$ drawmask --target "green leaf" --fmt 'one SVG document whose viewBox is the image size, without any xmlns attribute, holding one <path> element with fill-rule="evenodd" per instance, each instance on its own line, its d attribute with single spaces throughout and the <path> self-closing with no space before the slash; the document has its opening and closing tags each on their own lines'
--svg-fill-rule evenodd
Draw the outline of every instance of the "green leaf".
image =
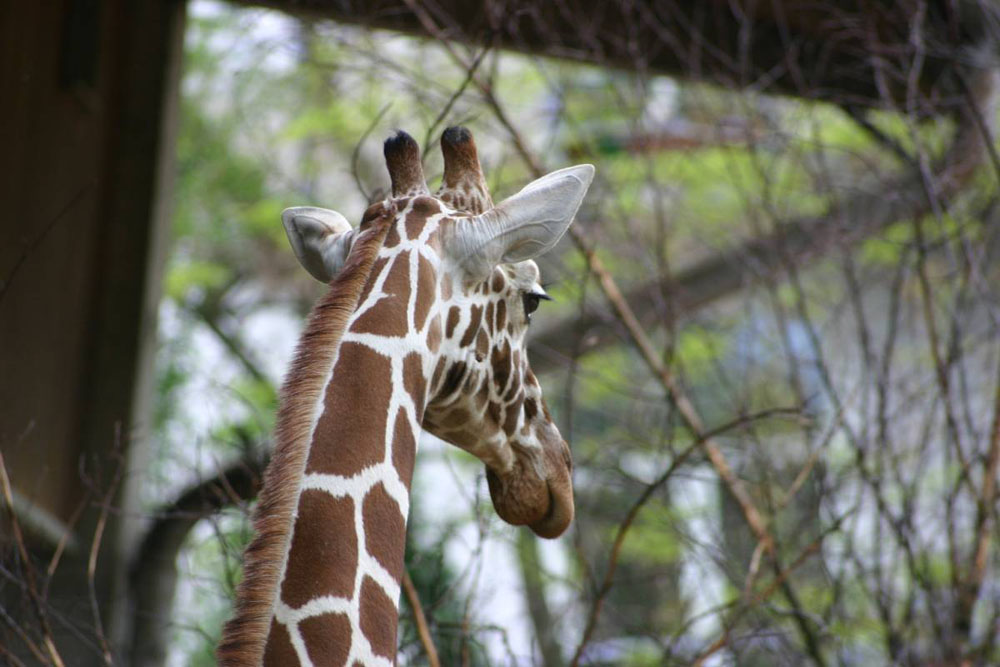
<svg viewBox="0 0 1000 667">
<path fill-rule="evenodd" d="M 193 260 L 172 264 L 168 269 L 165 281 L 164 291 L 168 297 L 176 301 L 181 302 L 185 300 L 193 289 L 210 289 L 219 287 L 226 283 L 232 272 L 224 265 L 208 261 Z"/>
</svg>

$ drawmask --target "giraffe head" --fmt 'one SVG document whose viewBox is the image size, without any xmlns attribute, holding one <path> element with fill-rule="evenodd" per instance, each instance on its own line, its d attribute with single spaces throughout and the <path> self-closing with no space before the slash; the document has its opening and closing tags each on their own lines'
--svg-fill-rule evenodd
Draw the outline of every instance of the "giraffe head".
<svg viewBox="0 0 1000 667">
<path fill-rule="evenodd" d="M 594 174 L 591 164 L 565 168 L 540 178 L 496 206 L 490 198 L 471 134 L 463 128 L 448 128 L 441 139 L 445 167 L 441 189 L 432 197 L 424 181 L 419 148 L 412 138 L 401 131 L 385 142 L 385 154 L 392 185 L 391 197 L 370 207 L 357 231 L 337 212 L 313 208 L 288 209 L 282 216 L 291 243 L 301 263 L 316 278 L 329 283 L 343 267 L 355 239 L 379 218 L 391 220 L 380 257 L 377 261 L 361 304 L 381 299 L 383 329 L 420 341 L 420 367 L 425 389 L 418 402 L 422 428 L 476 456 L 484 462 L 490 491 L 497 513 L 509 523 L 528 526 L 541 537 L 557 537 L 574 518 L 570 450 L 552 420 L 526 355 L 526 335 L 533 312 L 547 296 L 539 281 L 539 269 L 532 259 L 550 250 L 570 226 Z"/>
</svg>

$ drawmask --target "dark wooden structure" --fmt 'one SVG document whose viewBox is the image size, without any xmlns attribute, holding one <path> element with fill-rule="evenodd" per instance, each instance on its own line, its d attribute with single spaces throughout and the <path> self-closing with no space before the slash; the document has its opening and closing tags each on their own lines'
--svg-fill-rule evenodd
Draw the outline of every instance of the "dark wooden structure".
<svg viewBox="0 0 1000 667">
<path fill-rule="evenodd" d="M 0 397 L 0 447 L 13 487 L 15 506 L 28 544 L 43 569 L 66 526 L 73 522 L 66 551 L 50 592 L 48 622 L 70 664 L 87 665 L 101 660 L 87 579 L 88 551 L 101 517 L 99 502 L 105 497 L 126 507 L 133 493 L 125 476 L 115 491 L 116 467 L 141 465 L 143 432 L 147 419 L 164 235 L 167 229 L 174 119 L 181 59 L 184 3 L 176 0 L 60 0 L 53 2 L 9 2 L 0 7 L 0 88 L 3 92 L 0 164 Z M 122 575 L 141 525 L 112 510 L 107 516 L 93 584 L 110 645 L 119 642 L 125 585 Z M 30 628 L 40 624 L 30 596 L 6 579 L 0 585 L 0 604 L 10 617 Z M 18 560 L 6 511 L 0 520 L 0 551 L 9 570 L 24 575 L 24 564 Z M 26 654 L 9 626 L 0 622 L 0 644 Z"/>
</svg>

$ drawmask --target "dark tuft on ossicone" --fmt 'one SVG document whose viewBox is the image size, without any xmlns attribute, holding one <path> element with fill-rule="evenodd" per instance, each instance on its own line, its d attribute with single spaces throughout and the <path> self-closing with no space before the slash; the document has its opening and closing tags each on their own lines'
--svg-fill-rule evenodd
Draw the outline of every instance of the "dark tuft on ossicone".
<svg viewBox="0 0 1000 667">
<path fill-rule="evenodd" d="M 395 134 L 386 139 L 384 143 L 384 155 L 387 160 L 419 158 L 419 147 L 416 141 L 409 134 L 402 130 L 397 130 Z"/>
<path fill-rule="evenodd" d="M 453 126 L 446 129 L 442 136 L 442 143 L 456 145 L 471 141 L 473 139 L 470 131 L 464 127 L 460 126 Z"/>
<path fill-rule="evenodd" d="M 446 129 L 441 138 L 441 147 L 444 160 L 444 171 L 441 189 L 437 195 L 446 203 L 454 208 L 475 214 L 488 209 L 492 204 L 479 161 L 476 146 L 470 131 L 462 126 L 454 126 Z"/>
<path fill-rule="evenodd" d="M 410 196 L 428 193 L 424 177 L 420 156 L 420 148 L 416 141 L 406 132 L 398 130 L 396 134 L 385 140 L 384 147 L 384 154 L 392 185 L 392 196 Z"/>
</svg>

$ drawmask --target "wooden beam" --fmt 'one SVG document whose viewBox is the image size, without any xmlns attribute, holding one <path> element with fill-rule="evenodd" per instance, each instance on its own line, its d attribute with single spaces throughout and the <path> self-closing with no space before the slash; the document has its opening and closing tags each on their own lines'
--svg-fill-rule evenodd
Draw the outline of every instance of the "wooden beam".
<svg viewBox="0 0 1000 667">
<path fill-rule="evenodd" d="M 828 101 L 859 108 L 895 108 L 916 102 L 920 114 L 935 115 L 961 104 L 961 80 L 991 56 L 1000 9 L 994 4 L 971 0 L 919 3 L 720 0 L 702 1 L 664 0 L 567 0 L 557 3 L 528 0 L 491 1 L 437 0 L 421 4 L 449 39 L 652 74 L 657 73 L 715 83 L 728 87 Z M 243 2 L 345 23 L 428 36 L 425 28 L 403 0 L 243 0 Z"/>
</svg>

